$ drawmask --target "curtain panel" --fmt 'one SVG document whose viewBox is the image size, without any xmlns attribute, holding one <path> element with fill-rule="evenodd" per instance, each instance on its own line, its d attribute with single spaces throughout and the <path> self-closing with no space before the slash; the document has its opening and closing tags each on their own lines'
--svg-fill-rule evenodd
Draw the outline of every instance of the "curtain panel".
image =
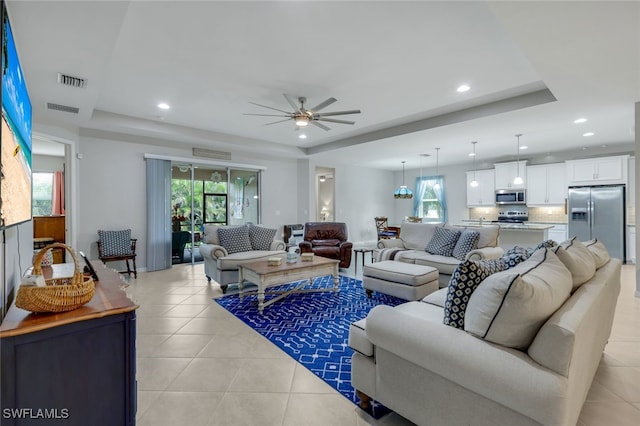
<svg viewBox="0 0 640 426">
<path fill-rule="evenodd" d="M 171 161 L 146 158 L 147 206 L 147 224 L 146 271 L 153 271 L 171 268 L 171 213 L 170 209 L 171 195 Z"/>
</svg>

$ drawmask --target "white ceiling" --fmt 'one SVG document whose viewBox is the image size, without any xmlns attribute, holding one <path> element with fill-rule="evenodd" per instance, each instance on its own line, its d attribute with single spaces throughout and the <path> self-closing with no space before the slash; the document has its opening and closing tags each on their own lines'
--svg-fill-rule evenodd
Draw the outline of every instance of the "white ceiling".
<svg viewBox="0 0 640 426">
<path fill-rule="evenodd" d="M 633 150 L 634 103 L 640 100 L 640 2 L 595 2 L 426 2 L 202 1 L 8 1 L 8 10 L 34 110 L 34 129 L 57 126 L 88 134 L 125 133 L 183 145 L 250 153 L 338 162 L 398 171 L 404 159 L 409 167 L 417 167 L 424 153 L 434 154 L 440 146 L 440 165 L 470 162 L 471 141 L 477 141 L 478 161 L 511 160 L 516 156 L 516 133 L 522 133 L 521 143 L 530 147 L 520 158 L 539 157 L 554 153 L 576 157 Z M 312 106 L 332 96 L 339 100 L 324 111 L 360 109 L 362 114 L 336 117 L 356 121 L 355 126 L 329 123 L 330 132 L 312 126 L 305 141 L 299 140 L 292 121 L 264 126 L 278 118 L 243 115 L 247 113 L 271 113 L 249 102 L 290 110 L 282 94 L 306 97 Z M 57 84 L 57 72 L 88 79 L 84 90 Z M 47 102 L 80 108 L 78 114 L 47 110 Z M 172 105 L 166 113 L 155 107 L 161 101 Z M 458 94 L 455 89 L 464 82 L 472 89 Z M 577 117 L 587 117 L 587 123 L 572 124 Z M 581 135 L 588 131 L 596 133 L 590 138 Z"/>
</svg>

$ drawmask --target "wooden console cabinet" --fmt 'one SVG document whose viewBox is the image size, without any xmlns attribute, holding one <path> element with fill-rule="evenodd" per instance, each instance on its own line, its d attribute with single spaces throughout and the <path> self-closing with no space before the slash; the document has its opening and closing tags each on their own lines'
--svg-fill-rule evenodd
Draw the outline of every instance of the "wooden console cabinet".
<svg viewBox="0 0 640 426">
<path fill-rule="evenodd" d="M 105 425 L 135 425 L 136 408 L 135 349 L 136 325 L 135 305 L 121 288 L 123 284 L 120 274 L 103 266 L 100 262 L 92 262 L 100 280 L 96 282 L 96 293 L 89 303 L 72 311 L 56 314 L 33 314 L 12 305 L 0 326 L 1 378 L 0 397 L 1 403 L 0 422 L 3 426 L 16 425 Z M 70 276 L 69 270 L 74 264 L 61 264 L 43 268 L 44 275 Z"/>
</svg>

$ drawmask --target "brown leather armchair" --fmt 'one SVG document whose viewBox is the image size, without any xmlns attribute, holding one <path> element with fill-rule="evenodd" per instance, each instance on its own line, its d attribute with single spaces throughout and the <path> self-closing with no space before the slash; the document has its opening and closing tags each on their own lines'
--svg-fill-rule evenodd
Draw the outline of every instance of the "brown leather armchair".
<svg viewBox="0 0 640 426">
<path fill-rule="evenodd" d="M 348 235 L 347 226 L 345 223 L 333 222 L 307 222 L 304 227 L 304 232 L 303 241 L 299 243 L 300 253 L 312 253 L 323 257 L 340 260 L 339 268 L 347 268 L 350 266 L 352 253 L 352 243 L 347 241 Z"/>
</svg>

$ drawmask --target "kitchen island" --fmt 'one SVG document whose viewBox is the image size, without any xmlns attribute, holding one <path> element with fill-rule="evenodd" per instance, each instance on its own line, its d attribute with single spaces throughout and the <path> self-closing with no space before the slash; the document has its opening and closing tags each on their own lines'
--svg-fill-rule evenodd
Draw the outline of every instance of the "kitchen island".
<svg viewBox="0 0 640 426">
<path fill-rule="evenodd" d="M 514 223 L 508 223 L 482 222 L 475 220 L 469 220 L 455 226 L 468 227 L 476 227 L 493 226 L 497 225 L 500 227 L 499 236 L 499 246 L 505 250 L 507 250 L 515 246 L 528 247 L 534 247 L 543 241 L 549 239 L 549 229 L 553 228 L 553 225 L 542 224 Z"/>
</svg>

